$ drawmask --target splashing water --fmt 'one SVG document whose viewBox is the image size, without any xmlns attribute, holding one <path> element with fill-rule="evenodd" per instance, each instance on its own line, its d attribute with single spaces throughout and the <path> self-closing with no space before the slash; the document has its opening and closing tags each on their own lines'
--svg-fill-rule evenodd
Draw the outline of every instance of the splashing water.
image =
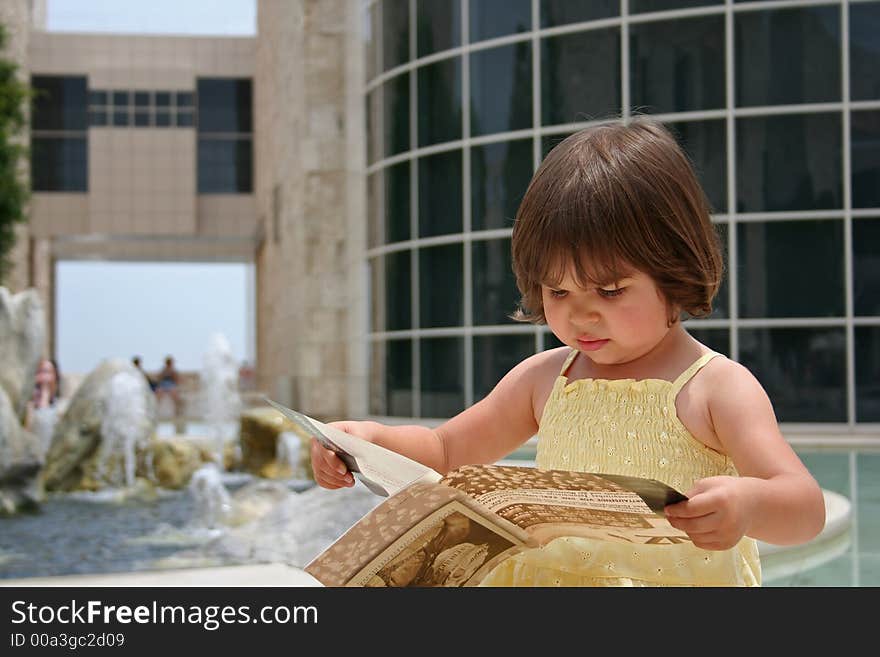
<svg viewBox="0 0 880 657">
<path fill-rule="evenodd" d="M 308 477 L 301 455 L 303 450 L 301 438 L 297 434 L 288 431 L 284 431 L 278 434 L 277 453 L 277 459 L 280 464 L 287 465 L 291 471 L 291 477 L 302 479 Z"/>
<path fill-rule="evenodd" d="M 148 421 L 148 412 L 146 400 L 143 391 L 144 383 L 140 374 L 122 370 L 108 380 L 105 398 L 105 411 L 101 426 L 102 439 L 98 471 L 103 479 L 111 484 L 131 487 L 135 484 L 136 449 L 146 447 L 147 436 L 137 429 Z"/>
<path fill-rule="evenodd" d="M 225 523 L 229 518 L 232 512 L 232 500 L 222 481 L 220 470 L 216 464 L 207 464 L 202 466 L 193 473 L 188 486 L 188 490 L 195 500 L 195 522 L 209 528 L 215 528 Z"/>
<path fill-rule="evenodd" d="M 203 357 L 203 366 L 200 377 L 201 397 L 201 405 L 203 417 L 209 428 L 210 436 L 214 446 L 217 462 L 223 469 L 225 445 L 237 437 L 236 429 L 230 431 L 229 426 L 235 427 L 241 410 L 241 401 L 238 389 L 238 367 L 227 339 L 220 333 L 211 336 L 208 348 Z"/>
</svg>

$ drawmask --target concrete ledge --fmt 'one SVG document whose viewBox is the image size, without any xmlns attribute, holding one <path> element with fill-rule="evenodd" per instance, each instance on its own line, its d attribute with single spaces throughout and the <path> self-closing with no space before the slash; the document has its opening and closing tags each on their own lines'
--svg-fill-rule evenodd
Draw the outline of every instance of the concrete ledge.
<svg viewBox="0 0 880 657">
<path fill-rule="evenodd" d="M 826 524 L 821 533 L 810 541 L 801 545 L 793 546 L 781 546 L 758 542 L 764 581 L 768 582 L 814 568 L 845 553 L 851 546 L 852 509 L 850 501 L 843 495 L 823 489 L 826 508 Z"/>
<path fill-rule="evenodd" d="M 0 579 L 0 586 L 7 587 L 276 587 L 297 587 L 324 586 L 302 569 L 278 563 L 215 567 L 85 575 L 73 575 L 16 579 Z"/>
</svg>

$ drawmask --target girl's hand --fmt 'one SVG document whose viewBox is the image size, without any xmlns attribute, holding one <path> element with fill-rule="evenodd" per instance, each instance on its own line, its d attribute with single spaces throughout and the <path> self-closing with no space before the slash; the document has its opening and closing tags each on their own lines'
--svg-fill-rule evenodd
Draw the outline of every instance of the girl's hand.
<svg viewBox="0 0 880 657">
<path fill-rule="evenodd" d="M 313 437 L 310 452 L 312 469 L 317 484 L 323 488 L 334 489 L 353 486 L 355 482 L 353 476 L 342 461 L 333 451 L 326 448 Z M 370 422 L 342 421 L 329 423 L 329 425 L 370 442 L 379 424 Z"/>
<path fill-rule="evenodd" d="M 687 493 L 688 500 L 664 507 L 666 516 L 672 526 L 687 533 L 696 547 L 711 550 L 725 550 L 735 546 L 748 530 L 752 521 L 752 504 L 740 478 L 726 476 L 717 476 L 698 480 Z"/>
</svg>

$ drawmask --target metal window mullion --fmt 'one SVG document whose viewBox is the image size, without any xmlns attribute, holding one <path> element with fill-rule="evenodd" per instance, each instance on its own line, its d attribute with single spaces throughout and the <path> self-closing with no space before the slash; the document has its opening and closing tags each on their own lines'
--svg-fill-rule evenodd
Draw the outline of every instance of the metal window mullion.
<svg viewBox="0 0 880 657">
<path fill-rule="evenodd" d="M 416 241 L 410 251 L 411 285 L 410 293 L 411 301 L 411 316 L 412 342 L 411 346 L 412 362 L 412 413 L 415 418 L 421 417 L 421 353 L 418 327 L 420 326 L 420 287 L 418 246 Z M 418 159 L 414 154 L 418 145 L 418 87 L 417 82 L 418 70 L 413 67 L 409 79 L 410 100 L 409 104 L 410 114 L 409 128 L 410 136 L 410 152 L 409 156 L 410 170 L 410 234 L 413 241 L 418 240 L 419 212 L 419 174 Z M 410 29 L 412 34 L 414 22 L 414 12 L 410 11 Z M 413 37 L 410 41 L 410 55 L 414 54 L 415 40 Z"/>
<path fill-rule="evenodd" d="M 725 0 L 725 77 L 727 158 L 728 244 L 728 306 L 730 326 L 729 342 L 731 353 L 731 359 L 739 362 L 738 271 L 737 259 L 738 255 L 736 201 L 736 135 L 735 112 L 734 18 L 733 13 L 733 0 Z"/>
<path fill-rule="evenodd" d="M 440 246 L 450 244 L 459 243 L 465 236 L 461 233 L 452 233 L 448 234 L 391 243 L 371 248 L 366 252 L 369 257 L 402 251 L 414 248 L 425 248 L 433 246 Z"/>
<path fill-rule="evenodd" d="M 541 128 L 542 124 L 542 82 L 543 78 L 541 68 L 542 64 L 541 55 L 540 5 L 538 0 L 532 0 L 531 5 L 532 27 L 532 77 L 533 93 L 532 106 L 533 116 L 532 127 L 533 133 L 532 137 L 533 149 L 533 174 L 536 172 L 542 160 L 543 148 Z M 543 350 L 543 334 L 540 325 L 534 325 L 533 330 L 535 354 Z"/>
<path fill-rule="evenodd" d="M 741 223 L 756 222 L 764 223 L 778 221 L 797 221 L 826 220 L 830 219 L 837 220 L 843 219 L 844 215 L 844 209 L 838 210 L 814 210 L 792 211 L 782 211 L 743 213 L 737 213 L 737 221 Z"/>
<path fill-rule="evenodd" d="M 838 102 L 829 102 L 825 103 L 804 103 L 780 105 L 771 105 L 735 108 L 735 113 L 737 117 L 751 117 L 778 116 L 790 114 L 796 115 L 826 113 L 840 111 L 842 107 L 842 103 Z"/>
<path fill-rule="evenodd" d="M 825 6 L 837 4 L 834 0 L 799 0 L 795 3 L 790 0 L 756 0 L 751 2 L 742 2 L 736 4 L 736 11 L 743 13 L 755 11 L 770 11 L 778 9 L 801 8 L 806 8 L 820 6 Z M 852 2 L 857 0 L 849 0 Z"/>
<path fill-rule="evenodd" d="M 847 320 L 843 317 L 833 317 L 829 318 L 821 317 L 783 317 L 781 318 L 757 318 L 753 319 L 745 318 L 738 318 L 738 325 L 743 328 L 757 329 L 790 328 L 819 328 L 840 327 L 845 326 Z"/>
<path fill-rule="evenodd" d="M 841 96 L 843 103 L 841 131 L 843 150 L 842 182 L 844 207 L 843 227 L 844 243 L 844 260 L 845 310 L 846 323 L 845 330 L 845 357 L 847 421 L 848 426 L 853 429 L 856 423 L 855 335 L 853 320 L 854 314 L 854 301 L 852 219 L 851 163 L 851 118 L 849 106 L 850 94 L 849 73 L 850 69 L 849 54 L 849 23 L 848 2 L 841 2 L 840 10 L 841 36 Z"/>
<path fill-rule="evenodd" d="M 417 0 L 409 0 L 408 14 L 409 26 L 408 50 L 409 56 L 409 62 L 414 62 L 417 58 L 417 40 L 418 36 L 417 31 Z"/>
<path fill-rule="evenodd" d="M 532 61 L 532 111 L 533 115 L 532 126 L 533 133 L 532 137 L 533 143 L 533 172 L 537 170 L 541 160 L 542 150 L 540 131 L 542 120 L 542 112 L 541 83 L 542 85 L 539 27 L 540 16 L 539 9 L 539 0 L 531 0 L 532 34 Z"/>
<path fill-rule="evenodd" d="M 462 292 L 464 333 L 463 338 L 463 376 L 464 408 L 471 406 L 474 400 L 473 325 L 473 292 L 472 243 L 470 237 L 472 226 L 471 197 L 471 172 L 470 75 L 470 55 L 465 53 L 462 57 L 461 67 L 462 71 L 461 83 L 462 87 L 462 117 L 461 122 L 463 146 L 462 151 L 462 216 L 463 288 Z M 461 10 L 462 43 L 469 43 L 469 9 L 468 2 L 463 0 Z"/>
<path fill-rule="evenodd" d="M 880 109 L 880 100 L 872 100 L 854 101 L 850 100 L 848 104 L 852 110 L 873 110 Z"/>
<path fill-rule="evenodd" d="M 594 20 L 536 29 L 536 35 L 539 39 L 543 39 L 570 34 L 619 27 L 621 18 L 618 16 Z"/>
<path fill-rule="evenodd" d="M 629 0 L 621 0 L 620 5 L 620 30 L 621 64 L 621 116 L 624 122 L 628 122 L 630 115 L 630 79 L 629 70 L 630 66 L 629 57 Z"/>
</svg>

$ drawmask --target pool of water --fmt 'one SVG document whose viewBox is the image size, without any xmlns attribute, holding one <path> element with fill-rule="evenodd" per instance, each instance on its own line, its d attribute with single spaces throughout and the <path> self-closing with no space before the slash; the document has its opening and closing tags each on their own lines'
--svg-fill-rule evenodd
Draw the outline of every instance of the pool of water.
<svg viewBox="0 0 880 657">
<path fill-rule="evenodd" d="M 849 499 L 851 504 L 852 523 L 846 544 L 834 549 L 834 556 L 813 567 L 796 568 L 764 583 L 768 586 L 822 587 L 880 587 L 880 449 L 838 450 L 827 448 L 803 448 L 795 449 L 801 459 L 824 489 L 838 493 Z"/>
<path fill-rule="evenodd" d="M 235 527 L 207 527 L 198 516 L 198 503 L 188 491 L 165 491 L 141 493 L 110 491 L 95 493 L 51 495 L 39 513 L 0 519 L 0 580 L 59 575 L 131 572 L 173 568 L 281 562 L 300 567 L 329 544 L 380 500 L 359 486 L 339 491 L 310 488 L 302 481 L 278 484 L 289 489 L 271 499 L 271 511 L 250 523 Z M 797 449 L 799 455 L 823 488 L 850 499 L 852 523 L 850 531 L 818 554 L 786 561 L 773 554 L 766 557 L 765 586 L 809 587 L 824 586 L 859 587 L 880 586 L 880 450 L 833 451 L 826 449 Z M 234 494 L 255 483 L 253 478 L 227 475 L 223 483 Z"/>
</svg>

